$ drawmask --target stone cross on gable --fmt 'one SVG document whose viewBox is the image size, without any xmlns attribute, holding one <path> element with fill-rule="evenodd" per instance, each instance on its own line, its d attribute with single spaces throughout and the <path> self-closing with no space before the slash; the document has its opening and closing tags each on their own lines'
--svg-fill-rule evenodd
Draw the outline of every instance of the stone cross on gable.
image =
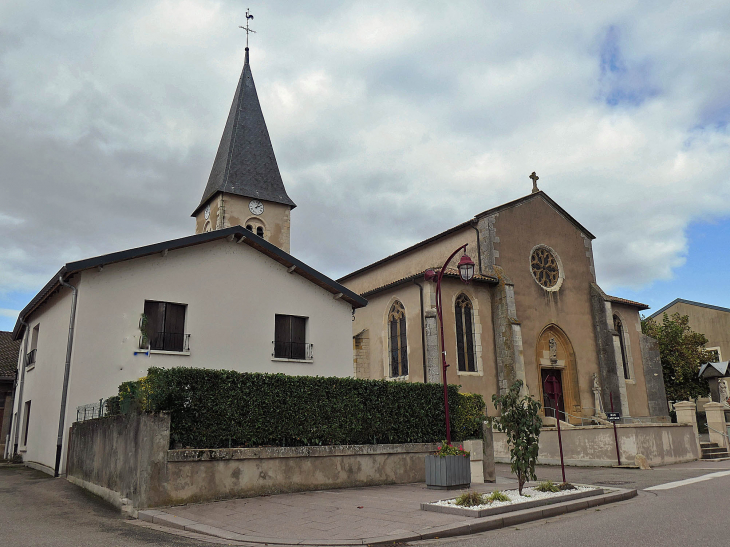
<svg viewBox="0 0 730 547">
<path fill-rule="evenodd" d="M 537 186 L 537 180 L 539 180 L 539 177 L 535 174 L 537 173 L 533 171 L 529 178 L 532 179 L 533 183 L 532 193 L 536 193 L 540 191 L 539 190 Z"/>
</svg>

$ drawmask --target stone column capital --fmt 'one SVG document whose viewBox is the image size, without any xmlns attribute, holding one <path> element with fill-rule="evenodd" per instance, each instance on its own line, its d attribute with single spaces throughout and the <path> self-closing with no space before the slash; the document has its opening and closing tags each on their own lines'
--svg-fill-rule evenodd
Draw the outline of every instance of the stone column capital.
<svg viewBox="0 0 730 547">
<path fill-rule="evenodd" d="M 682 401 L 674 403 L 674 406 L 675 410 L 696 410 L 696 405 L 694 402 L 690 401 Z"/>
</svg>

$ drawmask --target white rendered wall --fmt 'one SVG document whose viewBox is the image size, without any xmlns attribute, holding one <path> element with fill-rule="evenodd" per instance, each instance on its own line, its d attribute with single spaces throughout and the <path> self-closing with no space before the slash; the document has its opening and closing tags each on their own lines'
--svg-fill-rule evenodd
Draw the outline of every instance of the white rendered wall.
<svg viewBox="0 0 730 547">
<path fill-rule="evenodd" d="M 27 320 L 29 325 L 25 335 L 30 336 L 34 327 L 40 324 L 37 347 L 36 362 L 33 368 L 25 371 L 23 387 L 23 401 L 18 401 L 17 388 L 13 412 L 18 412 L 18 406 L 25 413 L 25 401 L 31 401 L 27 446 L 23 442 L 25 417 L 18 415 L 19 419 L 14 419 L 11 446 L 14 442 L 15 428 L 19 428 L 18 445 L 24 461 L 46 466 L 45 471 L 52 471 L 55 465 L 55 459 L 60 410 L 60 406 L 71 306 L 71 290 L 63 289 L 60 293 L 55 295 Z M 25 345 L 22 341 L 20 351 L 22 355 Z M 29 338 L 27 352 L 32 351 Z"/>
<path fill-rule="evenodd" d="M 86 270 L 80 276 L 76 326 L 66 417 L 65 433 L 76 418 L 76 407 L 116 394 L 121 383 L 143 377 L 150 366 L 165 367 L 186 366 L 190 367 L 319 376 L 352 376 L 351 306 L 295 273 L 289 274 L 284 266 L 245 245 L 224 240 L 168 252 L 166 256 L 156 255 L 105 266 L 102 271 Z M 55 450 L 70 304 L 70 290 L 62 289 L 62 301 L 43 307 L 39 316 L 42 322 L 36 370 L 27 373 L 23 400 L 33 399 L 27 458 L 52 468 L 55 462 Z M 185 332 L 190 334 L 190 355 L 155 354 L 134 356 L 140 332 L 138 326 L 145 299 L 187 304 Z M 307 341 L 315 346 L 312 363 L 272 361 L 275 314 L 308 316 Z M 47 393 L 47 400 L 35 406 L 39 393 Z M 61 473 L 65 469 L 66 443 L 64 439 Z M 31 329 L 37 320 L 35 313 L 30 321 Z M 41 366 L 43 371 L 42 383 L 38 382 Z"/>
</svg>

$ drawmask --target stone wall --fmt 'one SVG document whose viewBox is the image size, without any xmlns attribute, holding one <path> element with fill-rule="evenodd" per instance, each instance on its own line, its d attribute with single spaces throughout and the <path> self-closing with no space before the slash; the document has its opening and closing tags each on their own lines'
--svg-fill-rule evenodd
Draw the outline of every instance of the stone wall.
<svg viewBox="0 0 730 547">
<path fill-rule="evenodd" d="M 158 490 L 166 474 L 166 458 L 169 445 L 170 417 L 164 414 L 134 414 L 109 417 L 74 423 L 70 430 L 66 479 L 89 490 L 118 507 L 125 505 L 127 499 L 135 508 L 147 507 L 151 491 Z"/>
<path fill-rule="evenodd" d="M 353 350 L 354 356 L 353 367 L 354 377 L 361 379 L 370 379 L 370 347 L 369 330 L 365 329 L 357 335 L 353 337 Z"/>
<path fill-rule="evenodd" d="M 170 450 L 167 457 L 167 480 L 163 491 L 151 497 L 149 506 L 172 505 L 229 498 L 337 488 L 420 482 L 425 480 L 424 455 L 435 451 L 437 444 L 402 444 L 394 445 L 326 446 L 318 447 L 272 447 L 205 450 Z"/>
<path fill-rule="evenodd" d="M 668 422 L 669 418 L 667 401 L 658 341 L 651 337 L 639 332 L 640 346 L 643 364 L 649 411 L 649 415 L 655 417 L 662 417 Z"/>
<path fill-rule="evenodd" d="M 700 456 L 696 439 L 692 426 L 683 424 L 651 424 L 617 425 L 621 464 L 634 464 L 636 454 L 641 454 L 646 457 L 650 465 L 657 466 L 697 460 Z M 581 427 L 567 427 L 561 430 L 564 459 L 566 464 L 580 466 L 611 466 L 617 464 L 614 431 L 612 426 L 585 426 Z M 560 455 L 556 428 L 543 428 L 541 432 L 538 464 L 560 464 Z M 494 431 L 494 454 L 496 462 L 509 462 L 509 451 L 505 434 Z"/>
<path fill-rule="evenodd" d="M 127 506 L 130 510 L 238 497 L 335 488 L 421 482 L 425 480 L 424 456 L 436 450 L 437 444 L 360 445 L 356 446 L 287 447 L 238 448 L 209 450 L 169 450 L 170 419 L 168 414 L 144 414 L 140 415 L 116 416 L 75 423 L 70 432 L 67 478 L 119 507 Z M 492 470 L 481 475 L 491 477 Z M 482 456 L 482 461 L 492 461 Z"/>
</svg>

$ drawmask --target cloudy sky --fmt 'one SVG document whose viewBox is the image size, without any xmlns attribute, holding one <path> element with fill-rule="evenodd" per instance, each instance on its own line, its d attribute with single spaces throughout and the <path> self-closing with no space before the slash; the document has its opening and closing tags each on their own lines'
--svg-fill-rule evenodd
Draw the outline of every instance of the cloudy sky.
<svg viewBox="0 0 730 547">
<path fill-rule="evenodd" d="M 0 329 L 11 329 L 18 311 L 65 262 L 190 234 L 195 230 L 190 214 L 201 198 L 243 62 L 245 7 L 255 15 L 251 45 L 253 74 L 287 191 L 297 204 L 292 221 L 292 254 L 335 278 L 468 219 L 476 213 L 530 192 L 532 170 L 540 175 L 540 187 L 596 235 L 594 247 L 599 283 L 609 292 L 660 307 L 677 296 L 730 307 L 728 242 L 730 238 L 730 2 L 585 2 L 386 2 L 146 0 L 107 1 L 5 0 L 0 11 Z"/>
</svg>

